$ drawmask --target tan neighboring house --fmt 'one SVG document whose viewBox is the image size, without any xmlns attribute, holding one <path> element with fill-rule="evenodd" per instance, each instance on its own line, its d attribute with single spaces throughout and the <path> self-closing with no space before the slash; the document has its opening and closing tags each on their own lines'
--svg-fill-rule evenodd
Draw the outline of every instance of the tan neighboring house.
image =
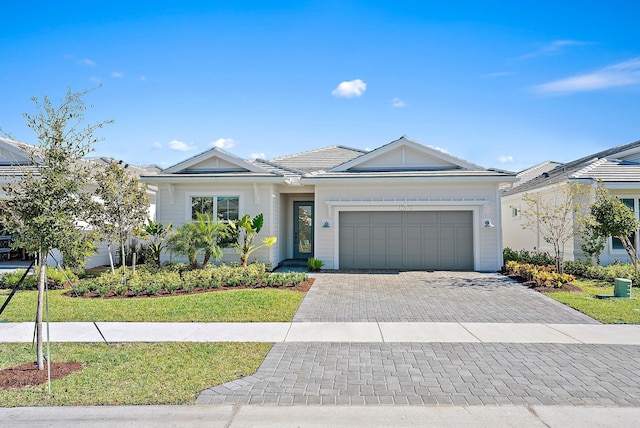
<svg viewBox="0 0 640 428">
<path fill-rule="evenodd" d="M 25 170 L 29 170 L 37 175 L 39 166 L 42 165 L 42 161 L 36 158 L 36 165 L 32 162 L 29 155 L 36 147 L 28 144 L 5 138 L 0 138 L 0 184 L 9 182 L 20 178 Z M 98 244 L 98 252 L 87 260 L 86 267 L 93 267 L 109 264 L 109 259 L 106 247 L 106 244 Z M 138 176 L 143 175 L 152 175 L 156 173 L 161 169 L 156 166 L 143 166 L 141 167 L 130 165 L 120 161 L 121 166 Z M 0 259 L 6 259 L 12 256 L 16 258 L 21 258 L 21 254 L 8 253 L 9 237 L 6 231 L 0 231 Z M 147 194 L 150 203 L 149 212 L 149 218 L 155 218 L 155 199 L 156 189 L 152 186 L 147 186 Z M 105 165 L 109 162 L 109 158 L 87 158 L 85 162 L 90 162 L 94 165 L 99 166 Z M 0 202 L 7 197 L 0 185 Z M 56 262 L 51 261 L 53 265 Z"/>
<path fill-rule="evenodd" d="M 502 201 L 503 237 L 504 246 L 516 250 L 522 249 L 547 251 L 552 255 L 553 247 L 545 241 L 540 231 L 523 230 L 522 226 L 525 221 L 521 210 L 527 206 L 522 200 L 523 194 L 538 194 L 547 200 L 551 200 L 561 193 L 569 183 L 579 183 L 589 185 L 592 190 L 590 196 L 582 203 L 587 213 L 589 203 L 594 200 L 594 190 L 599 179 L 612 194 L 616 195 L 638 215 L 640 211 L 640 140 L 629 144 L 617 146 L 564 164 L 546 163 L 535 166 L 517 175 L 524 178 L 518 181 L 511 187 L 503 190 Z M 628 261 L 628 255 L 617 238 L 609 238 L 600 257 L 601 264 L 611 264 L 617 260 Z M 564 260 L 570 260 L 586 258 L 580 247 L 582 240 L 576 237 L 567 242 L 564 253 Z M 636 233 L 636 247 L 639 234 Z"/>
<path fill-rule="evenodd" d="M 331 146 L 267 160 L 245 160 L 217 148 L 206 151 L 153 175 L 142 175 L 142 181 L 158 187 L 156 221 L 177 227 L 194 219 L 199 211 L 211 213 L 221 220 L 233 220 L 244 214 L 264 214 L 266 224 L 258 237 L 276 236 L 278 240 L 274 246 L 257 251 L 251 256 L 277 265 L 285 260 L 315 257 L 324 261 L 326 269 L 418 269 L 496 271 L 502 264 L 500 185 L 516 180 L 513 173 L 487 169 L 403 137 L 376 149 L 367 151 L 341 146 Z M 224 261 L 238 261 L 238 255 L 226 249 Z"/>
</svg>

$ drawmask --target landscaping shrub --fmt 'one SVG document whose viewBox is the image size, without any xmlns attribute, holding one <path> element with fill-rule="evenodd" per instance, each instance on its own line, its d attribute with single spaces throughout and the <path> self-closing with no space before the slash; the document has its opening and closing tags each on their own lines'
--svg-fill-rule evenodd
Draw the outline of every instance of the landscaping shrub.
<svg viewBox="0 0 640 428">
<path fill-rule="evenodd" d="M 245 267 L 241 267 L 237 264 L 216 266 L 205 269 L 183 270 L 181 266 L 173 265 L 159 269 L 151 266 L 138 269 L 134 275 L 127 269 L 127 282 L 126 287 L 122 282 L 122 277 L 119 272 L 114 275 L 108 271 L 96 278 L 89 278 L 79 281 L 72 286 L 75 295 L 82 296 L 90 292 L 94 292 L 99 296 L 104 296 L 110 293 L 119 296 L 133 295 L 137 296 L 150 295 L 173 294 L 182 290 L 191 292 L 198 288 L 205 290 L 226 287 L 261 287 L 296 286 L 308 280 L 307 273 L 286 272 L 268 273 L 267 265 L 260 263 L 253 263 Z"/>
<path fill-rule="evenodd" d="M 65 269 L 64 273 L 60 270 L 51 266 L 47 266 L 47 277 L 49 289 L 61 289 L 70 284 L 65 277 L 65 273 L 72 284 L 78 280 L 78 276 L 69 269 Z M 18 270 L 4 274 L 0 281 L 0 288 L 13 288 L 18 282 L 23 275 L 25 271 L 24 269 L 18 269 Z M 22 290 L 36 290 L 39 268 L 37 268 L 34 274 L 27 275 L 20 288 Z"/>
<path fill-rule="evenodd" d="M 533 265 L 540 266 L 555 265 L 555 258 L 551 256 L 548 252 L 538 251 L 531 251 L 523 249 L 517 251 L 507 247 L 503 251 L 503 259 L 505 264 L 509 261 L 515 261 L 519 263 L 531 264 Z"/>
<path fill-rule="evenodd" d="M 607 266 L 592 265 L 589 260 L 576 260 L 578 261 L 565 262 L 564 266 L 565 272 L 570 274 L 588 279 L 600 280 L 604 281 L 613 282 L 615 278 L 624 278 L 631 279 L 634 284 L 640 283 L 640 277 L 636 275 L 632 264 L 617 262 Z"/>
<path fill-rule="evenodd" d="M 564 284 L 573 282 L 576 278 L 568 273 L 558 274 L 554 265 L 538 266 L 529 263 L 525 264 L 520 264 L 515 261 L 510 261 L 506 263 L 505 268 L 507 274 L 512 275 L 519 276 L 526 281 L 534 281 L 536 285 L 548 287 L 560 287 Z"/>
</svg>

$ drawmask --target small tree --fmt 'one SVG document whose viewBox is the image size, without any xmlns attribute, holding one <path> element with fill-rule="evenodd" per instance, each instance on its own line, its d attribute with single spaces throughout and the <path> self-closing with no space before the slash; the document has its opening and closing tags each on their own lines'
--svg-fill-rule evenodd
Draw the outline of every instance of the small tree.
<svg viewBox="0 0 640 428">
<path fill-rule="evenodd" d="M 590 212 L 593 220 L 588 226 L 591 233 L 602 238 L 614 237 L 620 240 L 632 263 L 637 277 L 638 263 L 638 253 L 632 237 L 640 227 L 640 223 L 636 218 L 636 214 L 617 197 L 609 193 L 602 183 L 599 183 L 596 192 L 596 201 L 591 205 Z"/>
<path fill-rule="evenodd" d="M 524 194 L 523 201 L 527 204 L 527 208 L 523 209 L 521 214 L 526 220 L 522 227 L 540 234 L 545 241 L 553 246 L 556 268 L 558 273 L 562 274 L 562 266 L 565 244 L 573 237 L 581 234 L 583 230 L 583 217 L 581 213 L 582 204 L 581 199 L 586 196 L 589 189 L 587 186 L 570 182 L 564 190 L 557 190 L 550 198 L 544 198 L 540 193 L 532 194 Z"/>
<path fill-rule="evenodd" d="M 96 195 L 101 199 L 102 207 L 96 225 L 107 241 L 112 272 L 114 272 L 113 258 L 111 252 L 111 242 L 115 241 L 119 244 L 121 255 L 121 261 L 124 281 L 126 274 L 125 261 L 125 245 L 130 235 L 136 230 L 144 227 L 144 222 L 148 215 L 149 202 L 146 193 L 146 186 L 140 184 L 138 178 L 129 172 L 120 164 L 112 159 L 104 168 L 95 174 L 95 179 L 97 184 Z"/>
<path fill-rule="evenodd" d="M 87 92 L 73 93 L 68 90 L 66 96 L 57 107 L 46 96 L 41 100 L 33 98 L 38 113 L 24 115 L 28 125 L 37 135 L 39 147 L 30 150 L 31 162 L 37 166 L 37 171 L 24 167 L 18 179 L 3 186 L 7 196 L 3 220 L 7 228 L 16 234 L 15 244 L 34 254 L 40 267 L 38 281 L 38 300 L 36 312 L 36 354 L 38 369 L 44 369 L 43 348 L 43 328 L 42 324 L 46 274 L 45 267 L 48 253 L 55 248 L 64 252 L 82 253 L 86 248 L 84 225 L 90 224 L 95 211 L 95 205 L 87 188 L 90 176 L 89 164 L 81 159 L 90 152 L 92 144 L 97 141 L 93 134 L 107 122 L 101 122 L 81 128 L 86 108 L 81 98 Z"/>
<path fill-rule="evenodd" d="M 262 245 L 254 246 L 253 242 L 256 234 L 259 233 L 263 226 L 264 220 L 263 214 L 261 213 L 251 219 L 250 215 L 246 214 L 239 220 L 236 222 L 230 220 L 229 223 L 232 233 L 237 234 L 237 241 L 231 245 L 239 252 L 241 265 L 246 268 L 250 254 L 262 247 L 269 247 L 276 243 L 277 238 L 275 236 L 262 238 Z"/>
</svg>

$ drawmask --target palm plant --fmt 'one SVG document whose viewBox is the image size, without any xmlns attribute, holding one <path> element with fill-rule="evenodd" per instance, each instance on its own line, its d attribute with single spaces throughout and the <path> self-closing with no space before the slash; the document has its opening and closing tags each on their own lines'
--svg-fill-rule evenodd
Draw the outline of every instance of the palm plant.
<svg viewBox="0 0 640 428">
<path fill-rule="evenodd" d="M 196 221 L 184 224 L 175 230 L 168 238 L 166 244 L 168 249 L 173 253 L 187 256 L 191 269 L 198 269 L 198 264 L 197 257 L 200 252 L 204 252 L 204 259 L 201 267 L 205 268 L 212 257 L 218 261 L 223 255 L 220 243 L 229 234 L 225 224 L 215 221 L 210 214 L 202 214 L 198 213 Z"/>
<path fill-rule="evenodd" d="M 261 213 L 251 219 L 250 215 L 246 214 L 239 220 L 236 222 L 229 220 L 229 226 L 232 233 L 237 235 L 237 241 L 231 245 L 234 248 L 240 253 L 240 261 L 242 266 L 246 268 L 250 254 L 262 247 L 270 247 L 275 243 L 277 239 L 275 236 L 267 237 L 262 239 L 262 245 L 253 245 L 253 241 L 257 233 L 259 233 L 263 226 L 264 222 L 263 214 Z"/>
<path fill-rule="evenodd" d="M 170 222 L 166 227 L 159 222 L 148 219 L 148 222 L 143 231 L 143 236 L 150 236 L 151 240 L 149 244 L 149 248 L 151 256 L 156 266 L 160 267 L 161 261 L 161 254 L 166 245 L 165 240 L 172 227 Z"/>
<path fill-rule="evenodd" d="M 214 220 L 212 214 L 204 214 L 198 213 L 196 221 L 192 224 L 195 230 L 196 237 L 197 241 L 196 245 L 198 249 L 204 251 L 204 259 L 201 267 L 204 269 L 208 264 L 212 255 L 215 260 L 219 260 L 223 254 L 220 242 L 229 235 L 227 226 L 223 223 Z"/>
<path fill-rule="evenodd" d="M 198 251 L 196 235 L 196 229 L 193 223 L 186 223 L 174 230 L 175 231 L 168 236 L 166 243 L 167 247 L 172 253 L 186 256 L 190 266 L 193 270 L 197 268 L 197 255 Z"/>
</svg>

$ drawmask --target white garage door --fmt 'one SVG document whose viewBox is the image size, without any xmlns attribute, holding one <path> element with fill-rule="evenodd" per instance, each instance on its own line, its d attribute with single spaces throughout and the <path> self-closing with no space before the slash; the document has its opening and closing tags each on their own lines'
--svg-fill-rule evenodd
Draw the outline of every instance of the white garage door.
<svg viewBox="0 0 640 428">
<path fill-rule="evenodd" d="M 344 211 L 339 214 L 339 256 L 340 268 L 379 269 L 384 268 L 399 269 L 474 270 L 473 246 L 473 215 L 471 211 L 431 211 L 409 212 L 352 212 Z"/>
</svg>

